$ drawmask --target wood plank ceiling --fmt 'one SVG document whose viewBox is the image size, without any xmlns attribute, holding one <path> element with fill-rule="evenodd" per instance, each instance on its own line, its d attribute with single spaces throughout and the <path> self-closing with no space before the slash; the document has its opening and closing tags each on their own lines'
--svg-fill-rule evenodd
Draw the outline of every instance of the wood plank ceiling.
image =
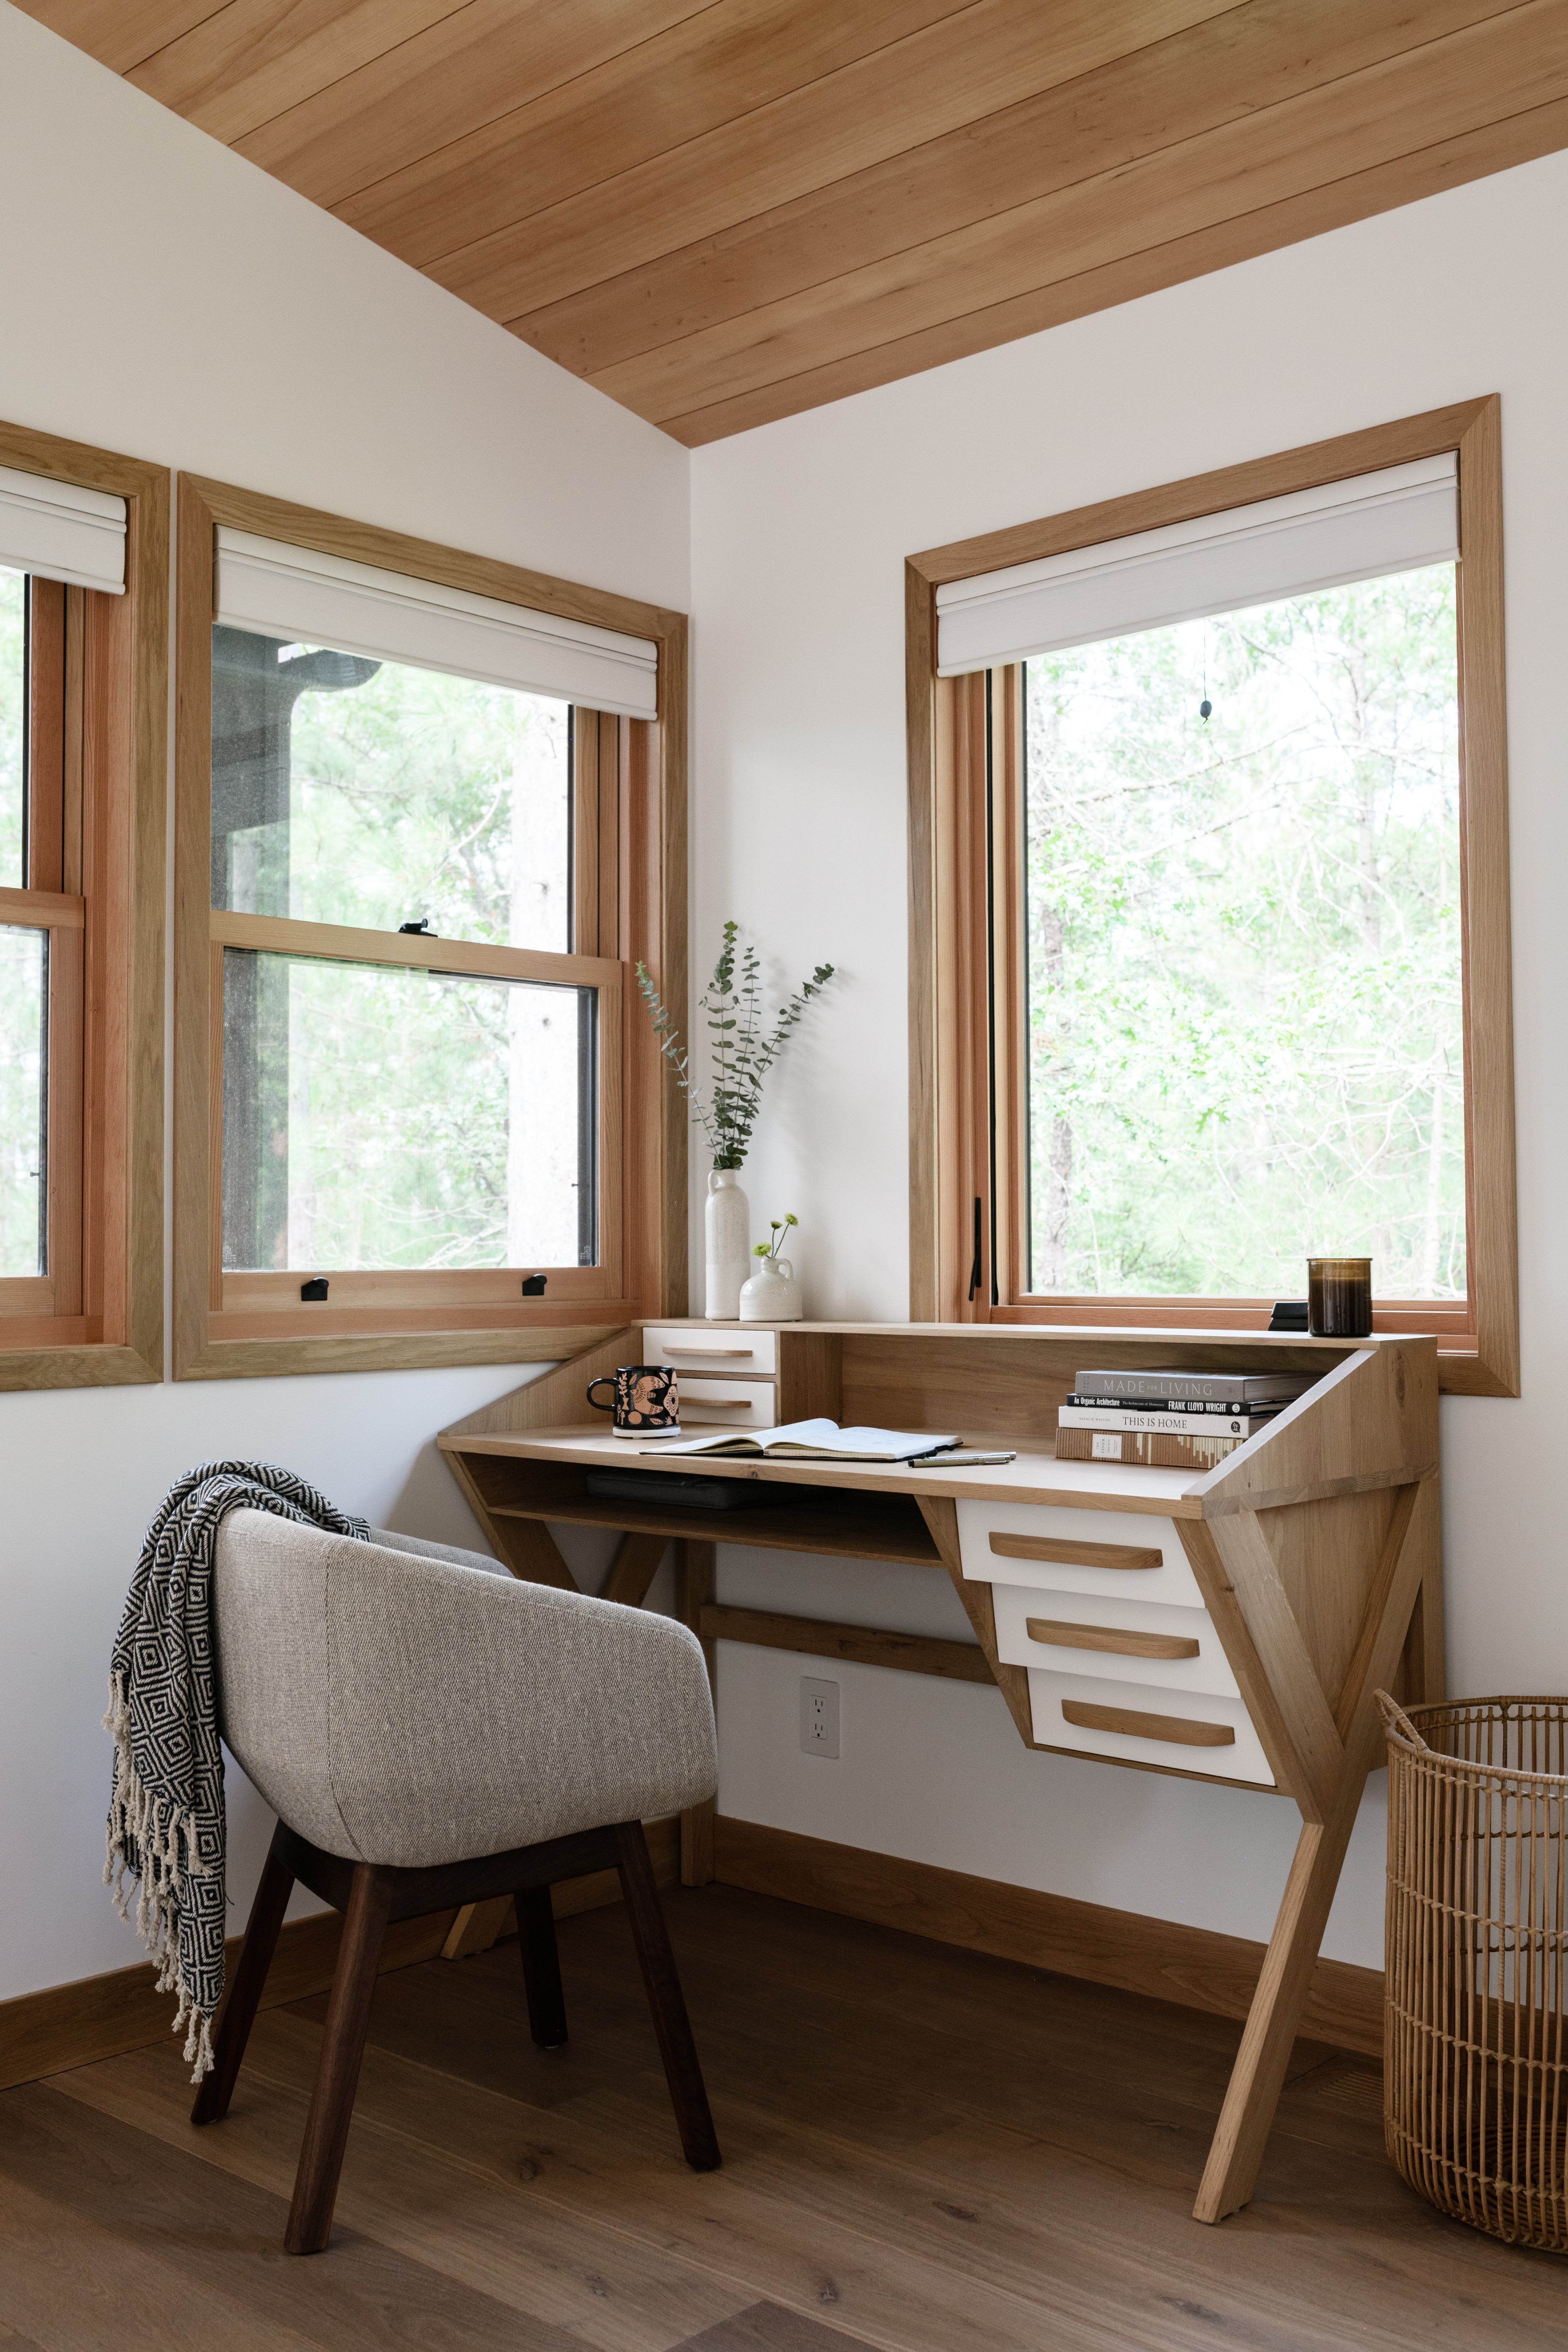
<svg viewBox="0 0 1568 2352">
<path fill-rule="evenodd" d="M 1568 145 L 1568 0 L 19 0 L 33 17 L 680 441 L 693 446 L 1108 306 Z"/>
</svg>

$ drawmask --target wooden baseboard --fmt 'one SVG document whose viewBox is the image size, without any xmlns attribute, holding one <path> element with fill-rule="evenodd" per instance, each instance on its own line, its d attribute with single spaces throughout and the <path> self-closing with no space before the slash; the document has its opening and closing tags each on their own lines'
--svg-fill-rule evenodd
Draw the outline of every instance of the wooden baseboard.
<svg viewBox="0 0 1568 2352">
<path fill-rule="evenodd" d="M 1235 2019 L 1246 2017 L 1260 1973 L 1264 1945 L 721 1816 L 714 1819 L 714 1875 L 719 1882 Z M 1302 2021 L 1303 2035 L 1368 2055 L 1382 2056 L 1384 2022 L 1383 1972 L 1319 1958 Z"/>
<path fill-rule="evenodd" d="M 0 2089 L 161 2042 L 170 2034 L 174 2007 L 174 1994 L 157 1991 L 154 1968 L 146 1963 L 0 2001 Z M 268 2009 L 324 1991 L 332 1981 L 342 1926 L 340 1915 L 327 1911 L 283 1927 L 260 2005 Z M 429 1917 L 395 1923 L 387 1931 L 381 1964 L 383 1973 L 433 1958 L 441 1953 L 458 1914 L 448 1909 Z M 553 1906 L 559 1917 L 620 1900 L 616 1874 L 605 1871 L 556 1887 Z M 679 1865 L 679 1817 L 646 1825 L 657 1881 L 662 1887 L 678 1883 Z M 237 1958 L 241 1938 L 231 1937 L 226 1949 L 230 1971 Z"/>
<path fill-rule="evenodd" d="M 175 1997 L 156 1990 L 156 1970 L 148 1963 L 47 1989 L 0 2003 L 0 2087 L 5 2087 L 157 2042 L 170 2035 Z M 339 1914 L 327 1912 L 284 1925 L 261 2003 L 272 2007 L 320 1992 L 331 1985 L 342 1926 Z M 388 1929 L 381 1967 L 384 1972 L 431 1958 L 438 1953 L 454 1915 L 449 1910 L 426 1919 L 399 1922 Z M 241 1938 L 232 1937 L 226 1948 L 230 1969 L 237 1959 Z"/>
<path fill-rule="evenodd" d="M 1263 1945 L 716 1815 L 713 1822 L 715 1877 L 720 1882 L 1236 2019 L 1246 2016 L 1262 1964 Z M 169 2034 L 174 1997 L 156 1991 L 153 1967 L 144 1964 L 0 2002 L 0 2089 L 156 2042 Z M 1302 2033 L 1365 2055 L 1382 2055 L 1384 1976 L 1378 1971 L 1320 1958 L 1303 2017 Z M 327 1912 L 284 1927 L 261 2005 L 274 2007 L 325 1990 L 331 1980 L 341 1927 L 338 1915 Z M 449 1911 L 390 1927 L 381 1965 L 384 1972 L 437 1957 L 458 1916 Z M 556 1890 L 558 1916 L 620 1899 L 615 1874 L 605 1873 Z M 679 1872 L 679 1821 L 647 1825 L 658 1883 L 673 1885 Z M 231 1967 L 239 1950 L 237 1937 L 227 1947 Z"/>
</svg>

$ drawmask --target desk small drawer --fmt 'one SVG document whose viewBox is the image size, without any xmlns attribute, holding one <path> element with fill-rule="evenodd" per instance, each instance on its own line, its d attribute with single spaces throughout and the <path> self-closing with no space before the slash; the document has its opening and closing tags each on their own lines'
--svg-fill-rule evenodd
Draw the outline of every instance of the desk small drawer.
<svg viewBox="0 0 1568 2352">
<path fill-rule="evenodd" d="M 711 1424 L 742 1431 L 771 1428 L 776 1425 L 776 1390 L 771 1381 L 693 1377 L 681 1369 L 678 1375 L 679 1407 L 683 1427 Z"/>
<path fill-rule="evenodd" d="M 650 1364 L 673 1366 L 679 1370 L 743 1379 L 773 1377 L 776 1370 L 776 1335 L 773 1330 L 740 1324 L 711 1327 L 643 1327 L 644 1360 Z"/>
<path fill-rule="evenodd" d="M 1037 1588 L 996 1584 L 993 1588 L 998 1653 L 1004 1663 L 1162 1687 L 1239 1697 L 1238 1688 L 1211 1620 L 1204 1610 Z"/>
<path fill-rule="evenodd" d="M 959 1501 L 957 1507 L 962 1563 L 966 1579 L 1201 1609 L 1202 1596 L 1173 1520 L 1142 1514 L 1040 1505 Z"/>
<path fill-rule="evenodd" d="M 1043 1745 L 1079 1753 L 1273 1787 L 1275 1779 L 1241 1698 L 1132 1681 L 1122 1682 L 1031 1667 L 1028 1675 L 1035 1738 Z"/>
</svg>

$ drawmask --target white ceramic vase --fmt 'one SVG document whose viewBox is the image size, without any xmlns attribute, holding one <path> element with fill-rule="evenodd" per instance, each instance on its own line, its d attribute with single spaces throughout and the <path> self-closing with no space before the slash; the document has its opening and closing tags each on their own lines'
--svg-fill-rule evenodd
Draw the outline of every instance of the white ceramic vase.
<svg viewBox="0 0 1568 2352">
<path fill-rule="evenodd" d="M 788 1259 L 780 1257 L 754 1261 L 756 1269 L 742 1286 L 739 1298 L 739 1319 L 744 1321 L 786 1322 L 800 1319 L 802 1311 L 792 1264 Z"/>
<path fill-rule="evenodd" d="M 750 1265 L 750 1205 L 733 1170 L 715 1169 L 710 1171 L 705 1206 L 706 1318 L 710 1320 L 736 1320 L 740 1311 L 740 1293 Z"/>
</svg>

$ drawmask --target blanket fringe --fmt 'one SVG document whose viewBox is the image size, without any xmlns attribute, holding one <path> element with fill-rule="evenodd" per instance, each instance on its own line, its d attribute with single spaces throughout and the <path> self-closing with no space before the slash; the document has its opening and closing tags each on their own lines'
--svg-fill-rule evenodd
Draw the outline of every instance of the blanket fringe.
<svg viewBox="0 0 1568 2352">
<path fill-rule="evenodd" d="M 176 1992 L 177 2007 L 171 2031 L 188 2026 L 184 2057 L 195 2065 L 192 2083 L 199 2083 L 214 2064 L 210 2018 L 199 2010 L 180 1960 L 179 1923 L 185 1875 L 209 1875 L 198 1854 L 195 1817 L 179 1813 L 147 1789 L 136 1769 L 131 1746 L 131 1722 L 122 1674 L 110 1675 L 110 1705 L 101 1721 L 114 1740 L 115 1762 L 103 1874 L 120 1916 L 132 1924 L 130 1881 L 138 1881 L 133 1923 L 158 1970 L 156 1990 Z"/>
</svg>

